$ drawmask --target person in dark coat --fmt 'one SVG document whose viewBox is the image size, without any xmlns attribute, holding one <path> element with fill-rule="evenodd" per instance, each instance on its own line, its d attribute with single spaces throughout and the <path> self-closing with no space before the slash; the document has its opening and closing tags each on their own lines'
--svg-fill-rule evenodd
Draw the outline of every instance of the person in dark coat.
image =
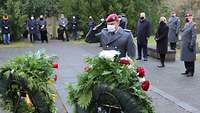
<svg viewBox="0 0 200 113">
<path fill-rule="evenodd" d="M 166 67 L 165 66 L 164 61 L 165 63 L 165 57 L 168 50 L 168 34 L 169 28 L 166 23 L 167 23 L 167 21 L 165 17 L 161 17 L 160 20 L 160 21 L 156 35 L 155 39 L 156 41 L 157 46 L 156 47 L 157 52 L 160 54 L 160 59 L 161 65 L 157 66 L 160 68 Z"/>
<path fill-rule="evenodd" d="M 72 17 L 72 23 L 71 21 L 72 26 L 72 30 L 73 36 L 72 37 L 76 40 L 78 37 L 78 24 L 77 20 L 75 16 Z"/>
<path fill-rule="evenodd" d="M 92 17 L 93 16 L 89 16 L 88 23 L 87 21 L 88 32 L 95 27 L 95 23 Z"/>
<path fill-rule="evenodd" d="M 192 77 L 194 74 L 195 68 L 196 52 L 196 43 L 197 33 L 197 29 L 196 25 L 193 21 L 193 17 L 191 12 L 189 12 L 188 14 L 187 12 L 185 19 L 186 23 L 183 29 L 182 30 L 181 38 L 182 36 L 181 54 L 181 60 L 184 61 L 186 71 L 183 73 L 182 74 L 182 75 L 186 75 L 188 77 Z"/>
<path fill-rule="evenodd" d="M 147 49 L 148 43 L 148 39 L 150 36 L 150 22 L 146 19 L 145 14 L 143 11 L 140 15 L 140 18 L 138 22 L 137 23 L 136 30 L 137 42 L 138 52 L 138 56 L 137 60 L 141 60 L 142 56 L 142 52 L 143 50 L 143 55 L 144 61 L 147 61 L 148 60 L 147 55 L 148 57 L 147 53 L 148 53 Z"/>
<path fill-rule="evenodd" d="M 69 38 L 67 30 L 68 30 L 68 22 L 67 18 L 65 18 L 64 14 L 61 14 L 61 17 L 60 17 L 58 22 L 59 26 L 58 38 L 63 40 L 64 41 L 65 41 L 64 34 L 64 32 L 66 36 L 66 40 L 69 41 Z"/>
<path fill-rule="evenodd" d="M 41 41 L 43 44 L 45 40 L 46 42 L 47 43 L 48 43 L 47 30 L 46 25 L 47 27 L 47 22 L 45 18 L 44 19 L 43 15 L 40 15 L 40 18 L 38 22 L 40 32 L 41 36 Z"/>
<path fill-rule="evenodd" d="M 124 14 L 120 15 L 119 14 L 120 24 L 119 26 L 124 29 L 127 29 L 128 20 Z"/>
<path fill-rule="evenodd" d="M 28 28 L 30 37 L 29 35 L 30 39 L 30 40 L 33 44 L 36 38 L 37 22 L 32 15 L 30 19 L 28 22 Z"/>
<path fill-rule="evenodd" d="M 4 17 L 3 15 L 2 26 L 3 42 L 5 44 L 3 45 L 10 44 L 10 23 L 9 19 L 7 15 L 6 15 Z"/>
<path fill-rule="evenodd" d="M 122 57 L 126 57 L 127 55 L 132 58 L 136 57 L 135 56 L 135 46 L 132 39 L 132 33 L 129 31 L 122 29 L 119 25 L 119 20 L 118 15 L 114 14 L 112 14 L 108 16 L 106 20 L 107 26 L 107 28 L 102 29 L 102 31 L 101 32 L 96 34 L 100 39 L 100 42 L 102 46 L 103 50 L 116 50 L 120 52 L 120 58 Z M 95 30 L 97 26 L 93 29 L 94 30 Z"/>
<path fill-rule="evenodd" d="M 170 17 L 168 22 L 169 30 L 168 36 L 171 50 L 176 50 L 176 44 L 178 40 L 178 36 L 180 27 L 180 19 L 176 16 L 176 12 L 174 11 L 173 10 L 171 15 L 173 16 Z"/>
</svg>

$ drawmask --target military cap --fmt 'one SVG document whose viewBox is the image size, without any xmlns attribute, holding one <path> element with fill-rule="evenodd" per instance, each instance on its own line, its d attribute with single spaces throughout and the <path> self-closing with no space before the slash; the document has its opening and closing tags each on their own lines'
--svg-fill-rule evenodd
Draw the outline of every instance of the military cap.
<svg viewBox="0 0 200 113">
<path fill-rule="evenodd" d="M 108 22 L 119 21 L 119 18 L 117 14 L 111 14 L 106 18 L 106 22 Z"/>
</svg>

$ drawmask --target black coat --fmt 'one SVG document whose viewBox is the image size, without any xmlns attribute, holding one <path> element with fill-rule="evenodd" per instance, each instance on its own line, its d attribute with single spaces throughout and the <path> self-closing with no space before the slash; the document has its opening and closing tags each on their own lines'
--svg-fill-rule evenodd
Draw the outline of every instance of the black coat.
<svg viewBox="0 0 200 113">
<path fill-rule="evenodd" d="M 155 39 L 156 39 L 157 44 L 156 48 L 158 53 L 164 54 L 167 53 L 168 49 L 168 34 L 169 28 L 165 23 L 161 23 L 158 28 Z"/>
<path fill-rule="evenodd" d="M 2 33 L 5 34 L 9 34 L 10 32 L 10 24 L 9 20 L 2 20 Z"/>
<path fill-rule="evenodd" d="M 137 24 L 136 29 L 137 43 L 140 44 L 147 44 L 148 37 L 150 37 L 150 22 L 149 21 L 145 19 L 144 21 L 139 20 Z"/>
</svg>

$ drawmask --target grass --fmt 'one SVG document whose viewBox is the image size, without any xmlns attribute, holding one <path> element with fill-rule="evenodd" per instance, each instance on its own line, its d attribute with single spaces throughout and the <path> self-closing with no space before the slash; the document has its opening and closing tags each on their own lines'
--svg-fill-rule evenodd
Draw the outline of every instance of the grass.
<svg viewBox="0 0 200 113">
<path fill-rule="evenodd" d="M 0 44 L 0 48 L 22 48 L 29 47 L 33 47 L 33 44 L 28 41 L 20 41 L 18 42 L 11 42 L 11 44 L 9 45 Z"/>
</svg>

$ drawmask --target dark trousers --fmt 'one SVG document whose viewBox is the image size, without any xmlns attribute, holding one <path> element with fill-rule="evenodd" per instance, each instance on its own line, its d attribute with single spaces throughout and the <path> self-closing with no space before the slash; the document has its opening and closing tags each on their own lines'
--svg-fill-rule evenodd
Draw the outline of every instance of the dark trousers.
<svg viewBox="0 0 200 113">
<path fill-rule="evenodd" d="M 66 40 L 69 41 L 68 33 L 66 29 L 61 30 L 63 29 L 61 29 L 59 32 L 60 34 L 59 35 L 59 39 L 63 40 L 64 41 L 65 41 L 64 34 L 64 32 L 66 36 Z"/>
<path fill-rule="evenodd" d="M 41 38 L 42 43 L 44 43 L 45 40 L 47 44 L 48 43 L 47 30 L 42 30 L 41 32 L 40 30 Z"/>
<path fill-rule="evenodd" d="M 163 66 L 164 66 L 165 58 L 166 54 L 164 54 L 160 53 L 160 61 L 162 65 Z"/>
<path fill-rule="evenodd" d="M 137 43 L 138 51 L 138 58 L 141 58 L 142 54 L 143 51 L 143 57 L 147 59 L 147 51 L 148 53 L 147 48 L 147 44 L 141 44 Z"/>
<path fill-rule="evenodd" d="M 34 42 L 36 38 L 36 34 L 34 33 L 30 33 L 30 41 L 33 43 Z"/>
<path fill-rule="evenodd" d="M 171 42 L 170 45 L 170 49 L 172 50 L 176 50 L 176 42 Z"/>
<path fill-rule="evenodd" d="M 77 30 L 78 31 L 77 29 L 73 29 L 72 32 L 73 32 L 73 36 L 72 36 L 75 40 L 79 37 L 78 36 Z"/>
<path fill-rule="evenodd" d="M 186 71 L 186 73 L 192 73 L 193 74 L 195 70 L 195 62 L 193 61 L 189 62 L 185 61 L 184 63 Z"/>
</svg>

